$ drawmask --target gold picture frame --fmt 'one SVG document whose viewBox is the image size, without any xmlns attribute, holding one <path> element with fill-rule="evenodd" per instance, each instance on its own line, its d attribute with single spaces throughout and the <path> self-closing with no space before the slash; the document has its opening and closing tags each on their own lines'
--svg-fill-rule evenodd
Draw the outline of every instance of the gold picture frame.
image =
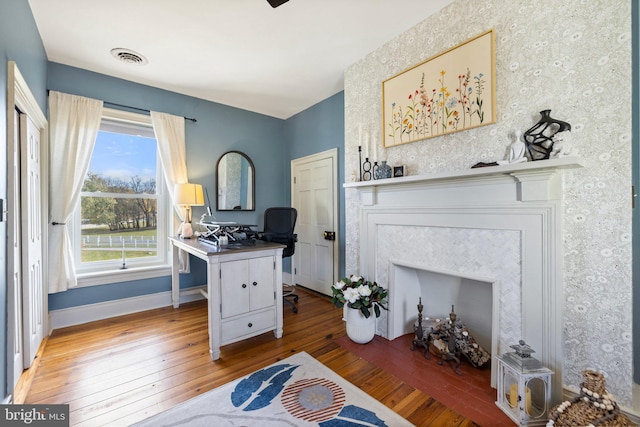
<svg viewBox="0 0 640 427">
<path fill-rule="evenodd" d="M 383 147 L 389 147 L 421 140 L 495 123 L 495 33 L 493 29 L 479 35 L 383 81 L 382 87 Z"/>
</svg>

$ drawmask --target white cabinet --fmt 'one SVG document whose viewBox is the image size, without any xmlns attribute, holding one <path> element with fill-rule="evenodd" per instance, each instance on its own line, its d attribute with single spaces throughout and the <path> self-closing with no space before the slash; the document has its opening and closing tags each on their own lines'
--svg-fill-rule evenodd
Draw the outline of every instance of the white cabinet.
<svg viewBox="0 0 640 427">
<path fill-rule="evenodd" d="M 276 320 L 276 295 L 275 270 L 275 261 L 273 256 L 269 256 L 223 262 L 219 263 L 220 267 L 221 334 L 222 344 L 226 344 L 274 329 Z"/>
<path fill-rule="evenodd" d="M 173 248 L 172 277 L 172 301 L 175 308 L 179 307 L 181 291 L 179 284 L 179 251 L 183 250 L 207 263 L 207 282 L 205 295 L 208 299 L 208 324 L 210 352 L 212 360 L 218 360 L 220 356 L 220 346 L 261 334 L 272 330 L 276 339 L 281 339 L 283 332 L 282 293 L 282 254 L 284 245 L 267 242 L 258 241 L 251 245 L 236 247 L 221 247 L 202 244 L 195 239 L 182 239 L 170 237 Z"/>
</svg>

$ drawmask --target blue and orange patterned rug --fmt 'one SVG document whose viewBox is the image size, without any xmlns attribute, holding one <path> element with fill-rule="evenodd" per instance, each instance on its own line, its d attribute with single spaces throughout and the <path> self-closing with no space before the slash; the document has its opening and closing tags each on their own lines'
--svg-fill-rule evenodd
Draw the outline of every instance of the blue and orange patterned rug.
<svg viewBox="0 0 640 427">
<path fill-rule="evenodd" d="M 194 398 L 171 409 L 138 423 L 135 427 L 152 426 L 265 426 L 320 426 L 324 427 L 345 426 L 412 426 L 409 422 L 338 375 L 306 353 L 301 352 L 249 375 Z"/>
</svg>

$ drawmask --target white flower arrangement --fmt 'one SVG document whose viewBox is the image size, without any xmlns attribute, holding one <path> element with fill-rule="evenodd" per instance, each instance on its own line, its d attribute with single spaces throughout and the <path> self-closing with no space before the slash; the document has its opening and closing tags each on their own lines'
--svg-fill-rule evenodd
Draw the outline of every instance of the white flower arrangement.
<svg viewBox="0 0 640 427">
<path fill-rule="evenodd" d="M 341 308 L 345 305 L 361 311 L 366 318 L 370 317 L 372 308 L 377 318 L 381 314 L 380 307 L 386 310 L 388 291 L 374 282 L 367 281 L 362 276 L 351 275 L 350 277 L 346 277 L 335 283 L 332 287 L 332 302 L 336 307 Z"/>
</svg>

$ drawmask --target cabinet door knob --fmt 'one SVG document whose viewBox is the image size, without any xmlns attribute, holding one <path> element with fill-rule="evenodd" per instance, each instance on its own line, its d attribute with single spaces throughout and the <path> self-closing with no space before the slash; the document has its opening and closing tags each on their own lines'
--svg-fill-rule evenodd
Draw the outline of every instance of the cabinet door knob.
<svg viewBox="0 0 640 427">
<path fill-rule="evenodd" d="M 250 328 L 253 326 L 252 323 L 249 323 L 248 326 Z"/>
<path fill-rule="evenodd" d="M 242 285 L 242 288 L 246 288 L 247 286 L 244 282 Z"/>
<path fill-rule="evenodd" d="M 253 282 L 253 286 L 257 286 L 258 283 L 255 281 Z"/>
</svg>

